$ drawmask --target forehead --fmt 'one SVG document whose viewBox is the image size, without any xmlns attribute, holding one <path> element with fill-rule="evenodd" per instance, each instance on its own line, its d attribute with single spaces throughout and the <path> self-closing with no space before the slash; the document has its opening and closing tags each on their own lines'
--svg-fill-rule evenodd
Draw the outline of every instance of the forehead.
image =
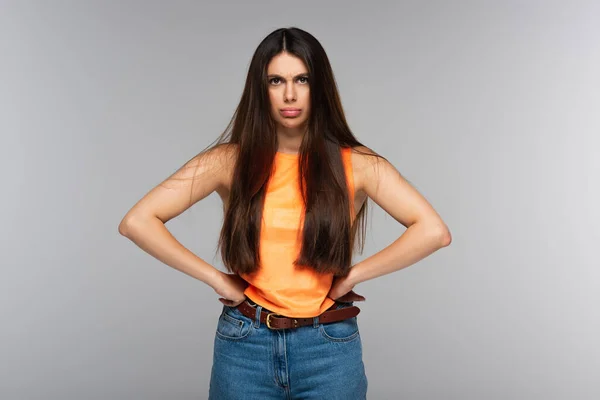
<svg viewBox="0 0 600 400">
<path fill-rule="evenodd" d="M 291 55 L 287 53 L 282 53 L 273 57 L 269 63 L 267 69 L 267 74 L 276 74 L 284 76 L 289 75 L 295 75 L 305 73 L 309 72 L 308 71 L 303 61 L 299 58 L 295 56 Z"/>
</svg>

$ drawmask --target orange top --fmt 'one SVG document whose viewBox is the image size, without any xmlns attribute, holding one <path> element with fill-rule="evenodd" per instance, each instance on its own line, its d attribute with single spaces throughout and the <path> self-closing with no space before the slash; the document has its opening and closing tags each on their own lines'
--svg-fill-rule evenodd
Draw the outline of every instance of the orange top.
<svg viewBox="0 0 600 400">
<path fill-rule="evenodd" d="M 298 256 L 301 246 L 300 223 L 304 207 L 299 189 L 298 154 L 281 153 L 277 152 L 275 157 L 274 164 L 275 171 L 268 183 L 263 212 L 260 242 L 261 265 L 258 271 L 252 274 L 240 274 L 250 284 L 243 293 L 256 303 L 281 315 L 292 317 L 314 317 L 324 312 L 336 302 L 327 296 L 333 282 L 333 273 L 320 274 L 310 268 L 296 269 L 293 262 Z M 351 148 L 345 146 L 341 150 L 349 191 L 352 222 L 354 219 L 354 186 L 351 159 Z"/>
</svg>

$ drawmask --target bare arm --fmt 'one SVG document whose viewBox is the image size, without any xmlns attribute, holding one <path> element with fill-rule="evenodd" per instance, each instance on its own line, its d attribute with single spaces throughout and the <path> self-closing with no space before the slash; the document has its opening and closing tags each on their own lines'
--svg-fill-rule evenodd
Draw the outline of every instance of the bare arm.
<svg viewBox="0 0 600 400">
<path fill-rule="evenodd" d="M 393 272 L 411 265 L 451 243 L 451 235 L 445 223 L 425 198 L 405 180 L 397 170 L 386 160 L 367 155 L 361 155 L 352 158 L 357 160 L 356 176 L 357 184 L 357 190 L 362 190 L 370 198 L 407 229 L 400 237 L 387 247 L 352 267 L 347 279 L 354 285 Z M 373 153 L 370 149 L 363 147 L 361 151 Z"/>
<path fill-rule="evenodd" d="M 119 226 L 119 232 L 131 240 L 144 251 L 166 264 L 213 287 L 219 283 L 223 273 L 201 259 L 176 240 L 165 226 L 166 222 L 182 213 L 192 205 L 208 196 L 215 191 L 222 190 L 227 184 L 228 175 L 234 161 L 232 148 L 228 146 L 221 146 L 196 156 L 185 164 L 172 175 L 150 191 L 131 208 L 123 218 Z"/>
</svg>

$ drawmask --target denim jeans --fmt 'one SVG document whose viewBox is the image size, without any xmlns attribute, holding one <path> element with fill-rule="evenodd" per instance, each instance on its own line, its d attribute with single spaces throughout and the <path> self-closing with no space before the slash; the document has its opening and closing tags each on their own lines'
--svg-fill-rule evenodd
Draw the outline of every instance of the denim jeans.
<svg viewBox="0 0 600 400">
<path fill-rule="evenodd" d="M 256 318 L 248 318 L 236 308 L 224 305 L 217 323 L 214 341 L 213 361 L 209 389 L 209 400 L 255 400 L 296 399 L 359 400 L 366 399 L 368 383 L 362 358 L 362 345 L 358 326 L 357 317 L 331 323 L 319 324 L 315 317 L 312 325 L 286 329 L 269 329 L 259 318 L 261 310 L 269 311 L 256 304 Z M 351 307 L 354 302 L 336 303 L 335 308 Z"/>
</svg>

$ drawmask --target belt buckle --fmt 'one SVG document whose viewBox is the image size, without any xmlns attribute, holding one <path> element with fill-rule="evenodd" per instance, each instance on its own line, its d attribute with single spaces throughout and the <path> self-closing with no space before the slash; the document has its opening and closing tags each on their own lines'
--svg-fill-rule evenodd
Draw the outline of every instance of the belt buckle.
<svg viewBox="0 0 600 400">
<path fill-rule="evenodd" d="M 277 330 L 278 329 L 283 329 L 281 328 L 276 328 L 271 326 L 270 323 L 270 318 L 272 315 L 283 316 L 283 315 L 278 314 L 274 312 L 272 312 L 268 314 L 266 318 L 266 324 L 269 329 Z"/>
</svg>

